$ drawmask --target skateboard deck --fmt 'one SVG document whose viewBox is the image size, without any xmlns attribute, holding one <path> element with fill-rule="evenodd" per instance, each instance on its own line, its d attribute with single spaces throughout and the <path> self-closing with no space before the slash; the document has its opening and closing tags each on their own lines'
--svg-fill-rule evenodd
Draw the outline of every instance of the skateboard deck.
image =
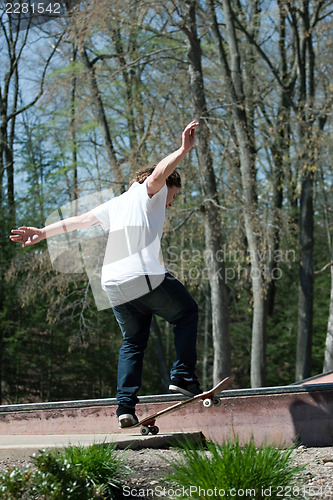
<svg viewBox="0 0 333 500">
<path fill-rule="evenodd" d="M 235 376 L 231 376 L 224 379 L 211 389 L 202 393 L 189 398 L 183 401 L 178 402 L 166 408 L 144 418 L 134 425 L 126 428 L 126 429 L 130 429 L 138 427 L 141 427 L 140 431 L 142 435 L 152 434 L 156 434 L 159 432 L 159 428 L 155 424 L 156 420 L 163 415 L 177 411 L 181 407 L 194 403 L 196 401 L 202 401 L 205 408 L 206 407 L 217 406 L 221 404 L 221 400 L 215 395 L 218 393 L 228 388 L 234 380 Z"/>
</svg>

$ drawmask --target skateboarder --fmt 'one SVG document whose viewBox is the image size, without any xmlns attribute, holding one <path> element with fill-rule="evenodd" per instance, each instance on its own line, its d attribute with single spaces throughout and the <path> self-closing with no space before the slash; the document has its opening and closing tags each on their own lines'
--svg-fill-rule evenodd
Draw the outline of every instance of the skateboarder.
<svg viewBox="0 0 333 500">
<path fill-rule="evenodd" d="M 35 244 L 44 239 L 66 232 L 99 225 L 110 232 L 102 270 L 102 287 L 106 292 L 123 336 L 123 344 L 119 352 L 117 391 L 117 415 L 120 428 L 136 424 L 135 406 L 138 401 L 137 393 L 141 386 L 143 358 L 149 335 L 150 326 L 153 313 L 173 324 L 176 358 L 171 370 L 170 391 L 177 392 L 190 396 L 202 393 L 195 375 L 198 310 L 197 304 L 180 282 L 167 272 L 159 260 L 160 246 L 166 207 L 171 207 L 181 187 L 181 180 L 176 168 L 193 146 L 195 138 L 195 129 L 199 124 L 194 120 L 183 130 L 181 147 L 162 160 L 152 169 L 148 169 L 137 173 L 128 191 L 84 214 L 68 218 L 40 229 L 33 227 L 22 227 L 12 230 L 11 241 L 20 243 L 24 246 Z"/>
</svg>

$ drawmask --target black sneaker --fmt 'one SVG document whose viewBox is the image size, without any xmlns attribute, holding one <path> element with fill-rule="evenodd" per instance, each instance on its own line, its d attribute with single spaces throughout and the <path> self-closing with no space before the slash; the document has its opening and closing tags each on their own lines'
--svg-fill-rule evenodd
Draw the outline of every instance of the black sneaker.
<svg viewBox="0 0 333 500">
<path fill-rule="evenodd" d="M 127 407 L 120 405 L 119 405 L 117 410 L 116 412 L 118 419 L 118 423 L 120 428 L 124 428 L 132 426 L 138 423 L 138 420 L 135 414 L 135 409 L 133 408 Z"/>
<path fill-rule="evenodd" d="M 180 393 L 186 396 L 192 397 L 199 394 L 203 392 L 200 387 L 198 381 L 194 375 L 191 380 L 187 380 L 181 377 L 176 377 L 172 378 L 170 382 L 169 389 L 172 392 Z"/>
</svg>

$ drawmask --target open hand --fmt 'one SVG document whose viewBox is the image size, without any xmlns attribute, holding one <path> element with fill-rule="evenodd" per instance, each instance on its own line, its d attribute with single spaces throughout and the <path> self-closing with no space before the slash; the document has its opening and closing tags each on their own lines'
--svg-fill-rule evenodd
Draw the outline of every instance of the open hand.
<svg viewBox="0 0 333 500">
<path fill-rule="evenodd" d="M 192 122 L 187 125 L 183 132 L 182 137 L 182 145 L 185 150 L 188 151 L 194 146 L 195 136 L 195 129 L 199 124 L 200 123 L 194 120 Z"/>
<path fill-rule="evenodd" d="M 42 229 L 40 229 L 33 227 L 20 227 L 17 229 L 13 229 L 10 233 L 14 233 L 8 237 L 15 243 L 22 243 L 22 247 L 35 244 L 44 239 L 45 237 Z"/>
</svg>

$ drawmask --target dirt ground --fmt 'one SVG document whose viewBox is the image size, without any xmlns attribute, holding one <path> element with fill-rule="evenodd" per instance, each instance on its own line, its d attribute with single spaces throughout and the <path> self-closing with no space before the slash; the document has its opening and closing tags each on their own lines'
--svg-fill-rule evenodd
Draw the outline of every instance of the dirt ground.
<svg viewBox="0 0 333 500">
<path fill-rule="evenodd" d="M 129 498 L 144 498 L 148 500 L 152 500 L 156 498 L 170 498 L 170 496 L 163 496 L 164 491 L 161 485 L 161 479 L 164 473 L 171 473 L 171 469 L 167 464 L 177 452 L 173 449 L 162 450 L 145 449 L 135 451 L 129 450 L 121 453 L 125 454 L 127 463 L 133 472 L 125 483 L 124 494 Z M 299 446 L 293 453 L 294 463 L 298 465 L 306 465 L 305 470 L 300 475 L 303 484 L 302 491 L 306 498 L 317 500 L 333 500 L 333 447 L 319 448 L 307 448 L 304 446 Z M 292 488 L 280 492 L 282 497 L 287 499 L 292 497 Z M 242 494 L 235 498 L 241 498 Z M 165 491 L 167 494 L 167 487 Z"/>
<path fill-rule="evenodd" d="M 171 468 L 167 465 L 178 452 L 172 447 L 171 449 L 149 449 L 118 451 L 117 452 L 124 460 L 129 468 L 129 473 L 124 479 L 123 498 L 135 499 L 136 498 L 144 498 L 148 500 L 159 498 L 170 499 L 170 491 L 161 481 L 164 474 L 171 473 Z M 313 448 L 307 448 L 304 446 L 299 446 L 293 453 L 293 457 L 296 465 L 306 465 L 305 470 L 300 475 L 303 485 L 304 497 L 309 499 L 318 500 L 333 500 L 333 447 Z M 25 460 L 11 461 L 7 460 L 0 463 L 0 471 L 17 466 L 24 467 L 29 464 L 29 460 Z M 292 488 L 280 492 L 280 498 L 284 499 L 292 498 Z M 244 495 L 239 495 L 234 498 L 244 498 Z M 180 498 L 184 498 L 183 494 Z"/>
</svg>

